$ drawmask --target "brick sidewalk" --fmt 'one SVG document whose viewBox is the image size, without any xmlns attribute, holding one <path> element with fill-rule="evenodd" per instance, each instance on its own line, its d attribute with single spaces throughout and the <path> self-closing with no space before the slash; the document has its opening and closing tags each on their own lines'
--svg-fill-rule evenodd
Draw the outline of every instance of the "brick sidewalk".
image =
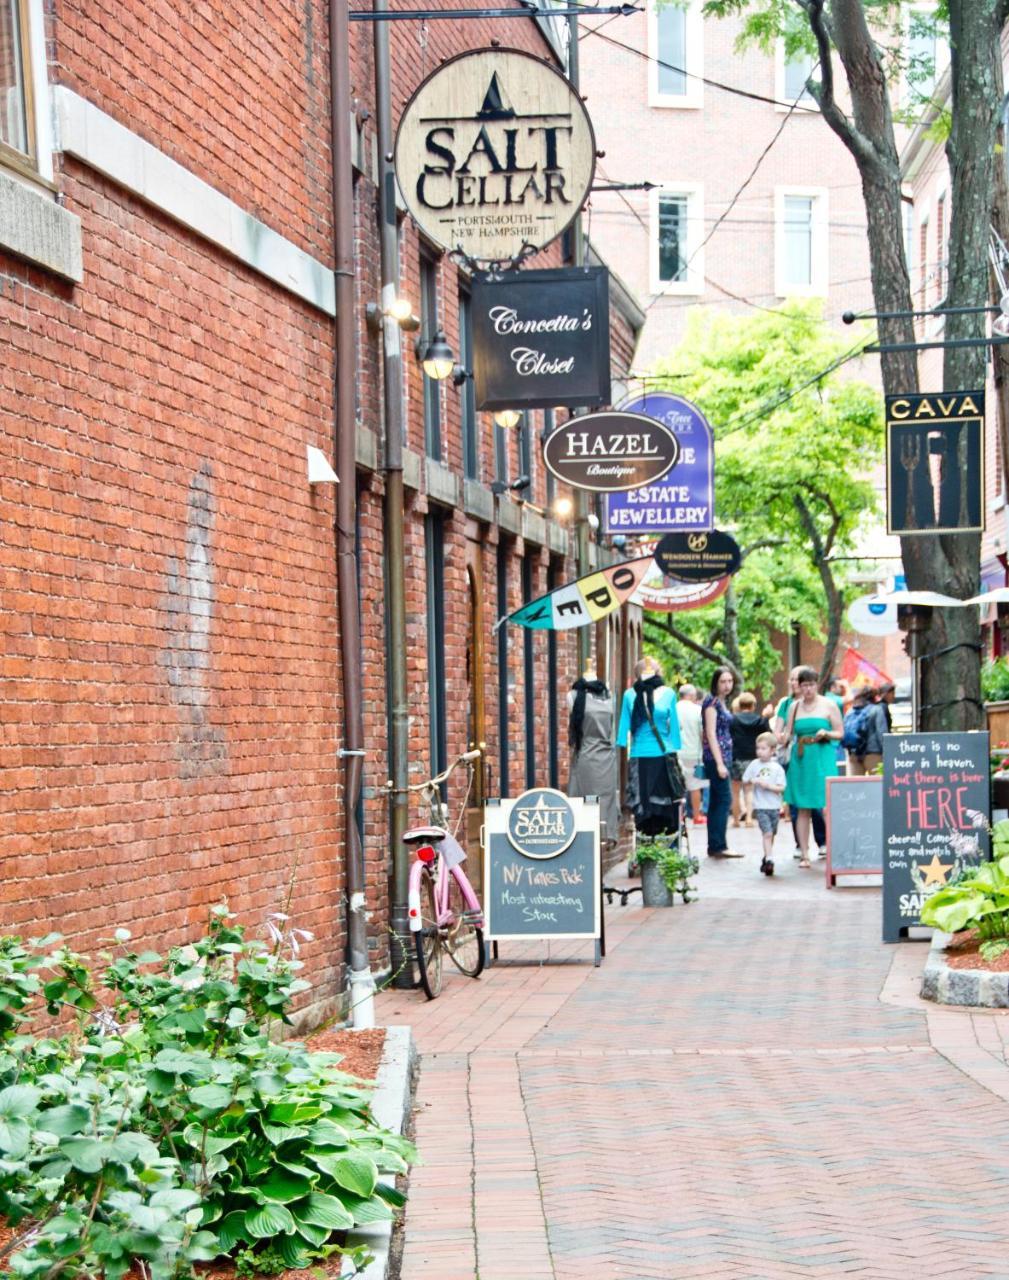
<svg viewBox="0 0 1009 1280">
<path fill-rule="evenodd" d="M 909 994 L 926 956 L 923 944 L 880 944 L 878 890 L 824 888 L 822 870 L 798 871 L 780 834 L 773 881 L 759 876 L 756 832 L 732 832 L 746 860 L 703 864 L 698 902 L 664 911 L 608 908 L 608 957 L 598 971 L 581 944 L 502 944 L 502 961 L 476 982 L 451 976 L 440 999 L 427 1004 L 417 992 L 389 992 L 379 999 L 380 1020 L 412 1024 L 421 1054 L 416 1133 L 423 1162 L 411 1174 L 401 1280 L 704 1280 L 776 1280 L 780 1277 L 1009 1278 L 1009 1126 L 1008 1015 L 930 1009 Z"/>
</svg>

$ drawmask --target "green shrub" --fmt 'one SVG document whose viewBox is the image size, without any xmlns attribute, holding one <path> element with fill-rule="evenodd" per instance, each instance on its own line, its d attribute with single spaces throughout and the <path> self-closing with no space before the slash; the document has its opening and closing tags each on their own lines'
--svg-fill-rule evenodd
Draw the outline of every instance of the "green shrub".
<svg viewBox="0 0 1009 1280">
<path fill-rule="evenodd" d="M 0 1214 L 21 1230 L 8 1260 L 9 1273 L 26 1280 L 104 1276 L 117 1280 L 139 1259 L 152 1280 L 188 1275 L 194 1263 L 225 1255 L 240 1257 L 243 1271 L 303 1267 L 335 1251 L 332 1233 L 390 1217 L 401 1195 L 379 1182 L 379 1174 L 403 1172 L 412 1149 L 406 1141 L 373 1125 L 363 1084 L 338 1070 L 338 1055 L 308 1052 L 301 1043 L 272 1041 L 271 1028 L 287 1020 L 291 1000 L 310 984 L 298 977 L 297 937 L 273 926 L 274 946 L 248 938 L 224 907 L 215 908 L 206 937 L 167 956 L 130 950 L 127 930 L 117 930 L 114 951 L 102 954 L 99 969 L 47 938 L 26 946 L 18 939 L 0 939 L 0 1129 Z M 56 1036 L 25 1034 L 42 1001 L 51 1015 L 72 1010 L 72 1028 Z"/>
<path fill-rule="evenodd" d="M 997 702 L 1009 700 L 1009 663 L 1003 657 L 986 662 L 982 665 L 981 676 L 982 699 L 987 702 Z"/>
<path fill-rule="evenodd" d="M 680 850 L 678 842 L 675 837 L 670 840 L 660 838 L 639 842 L 635 847 L 634 858 L 638 863 L 652 862 L 656 863 L 661 876 L 668 890 L 673 894 L 680 893 L 684 902 L 690 901 L 689 894 L 691 890 L 690 877 L 699 871 L 699 864 L 697 859 Z"/>
</svg>

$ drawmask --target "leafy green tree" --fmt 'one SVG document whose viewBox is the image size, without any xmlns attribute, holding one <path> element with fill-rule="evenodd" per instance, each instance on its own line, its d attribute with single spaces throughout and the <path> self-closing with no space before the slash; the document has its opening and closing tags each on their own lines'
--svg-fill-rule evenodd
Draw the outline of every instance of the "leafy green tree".
<svg viewBox="0 0 1009 1280">
<path fill-rule="evenodd" d="M 880 355 L 884 388 L 890 394 L 917 392 L 918 378 L 911 290 L 903 243 L 901 176 L 885 43 L 902 8 L 895 0 L 705 0 L 705 14 L 744 16 L 744 37 L 766 45 L 781 33 L 789 44 L 812 39 L 820 64 L 808 87 L 829 126 L 847 147 L 859 169 L 866 212 L 873 296 L 882 342 L 901 346 Z M 946 150 L 951 176 L 951 217 L 945 337 L 953 340 L 984 339 L 986 318 L 978 309 L 988 299 L 988 249 L 996 180 L 997 134 L 1003 93 L 1001 35 L 1009 14 L 1009 0 L 943 0 L 938 14 L 949 21 L 951 110 Z M 972 609 L 933 610 L 925 645 L 932 657 L 922 668 L 924 723 L 927 728 L 971 729 L 981 724 L 979 619 Z M 965 599 L 979 588 L 979 534 L 902 538 L 902 559 L 911 589 L 931 589 Z M 969 392 L 985 385 L 986 351 L 982 345 L 946 346 L 944 353 L 944 390 Z"/>
<path fill-rule="evenodd" d="M 666 673 L 676 684 L 688 681 L 706 687 L 716 666 L 728 665 L 734 669 L 745 687 L 768 697 L 774 675 L 781 667 L 780 649 L 774 639 L 795 625 L 815 639 L 823 639 L 823 596 L 818 576 L 804 554 L 784 545 L 754 548 L 746 557 L 727 594 L 703 609 L 669 614 L 645 613 L 644 628 L 648 651 L 661 656 Z"/>
<path fill-rule="evenodd" d="M 721 609 L 721 630 L 716 643 L 707 640 L 708 658 L 719 656 L 751 679 L 766 678 L 773 653 L 767 630 L 788 631 L 795 622 L 826 642 L 820 679 L 825 680 L 833 670 L 843 618 L 844 583 L 836 557 L 854 551 L 859 532 L 876 513 L 876 495 L 870 474 L 881 460 L 883 440 L 880 396 L 870 386 L 822 370 L 839 364 L 847 348 L 823 323 L 820 303 L 791 304 L 746 318 L 725 315 L 695 316 L 675 357 L 656 366 L 660 383 L 699 403 L 712 423 L 716 442 L 716 510 L 720 527 L 732 528 L 746 555 L 735 589 L 711 609 Z M 662 629 L 685 649 L 693 647 L 675 634 L 675 621 Z M 702 616 L 690 626 L 704 628 Z"/>
</svg>

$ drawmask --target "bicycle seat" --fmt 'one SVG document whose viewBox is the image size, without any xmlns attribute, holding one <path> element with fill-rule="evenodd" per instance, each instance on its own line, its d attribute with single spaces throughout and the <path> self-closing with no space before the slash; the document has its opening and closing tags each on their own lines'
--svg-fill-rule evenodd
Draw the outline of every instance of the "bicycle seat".
<svg viewBox="0 0 1009 1280">
<path fill-rule="evenodd" d="M 444 829 L 434 826 L 424 826 L 407 830 L 403 836 L 404 843 L 409 844 L 427 843 L 444 840 L 448 834 Z"/>
</svg>

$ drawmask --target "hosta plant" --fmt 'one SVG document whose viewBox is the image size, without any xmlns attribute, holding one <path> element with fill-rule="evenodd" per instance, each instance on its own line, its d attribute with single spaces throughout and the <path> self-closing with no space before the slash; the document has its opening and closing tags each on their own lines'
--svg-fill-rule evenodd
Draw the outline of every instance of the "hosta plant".
<svg viewBox="0 0 1009 1280">
<path fill-rule="evenodd" d="M 921 923 L 952 933 L 968 929 L 976 930 L 981 940 L 979 950 L 983 959 L 992 960 L 1009 949 L 1009 821 L 1001 821 L 992 830 L 993 861 L 965 867 L 956 880 L 940 888 L 925 901 L 921 914 Z M 974 838 L 960 835 L 955 850 L 959 854 L 977 854 L 976 840 L 971 848 L 966 847 Z"/>
<path fill-rule="evenodd" d="M 167 956 L 131 949 L 128 931 L 117 930 L 113 948 L 95 966 L 48 938 L 35 945 L 0 939 L 0 1084 L 0 1213 L 17 1229 L 2 1265 L 26 1280 L 106 1276 L 116 1280 L 133 1264 L 151 1280 L 187 1275 L 195 1262 L 234 1256 L 242 1272 L 304 1266 L 335 1251 L 334 1232 L 389 1217 L 402 1198 L 378 1176 L 403 1171 L 412 1149 L 403 1139 L 374 1126 L 364 1085 L 338 1070 L 338 1055 L 312 1053 L 296 1042 L 277 1042 L 270 1034 L 287 1017 L 294 994 L 304 989 L 295 931 L 271 925 L 272 943 L 247 937 L 225 907 L 218 907 L 204 938 Z M 61 1034 L 32 1034 L 27 1030 L 41 1003 L 61 1019 Z"/>
</svg>

